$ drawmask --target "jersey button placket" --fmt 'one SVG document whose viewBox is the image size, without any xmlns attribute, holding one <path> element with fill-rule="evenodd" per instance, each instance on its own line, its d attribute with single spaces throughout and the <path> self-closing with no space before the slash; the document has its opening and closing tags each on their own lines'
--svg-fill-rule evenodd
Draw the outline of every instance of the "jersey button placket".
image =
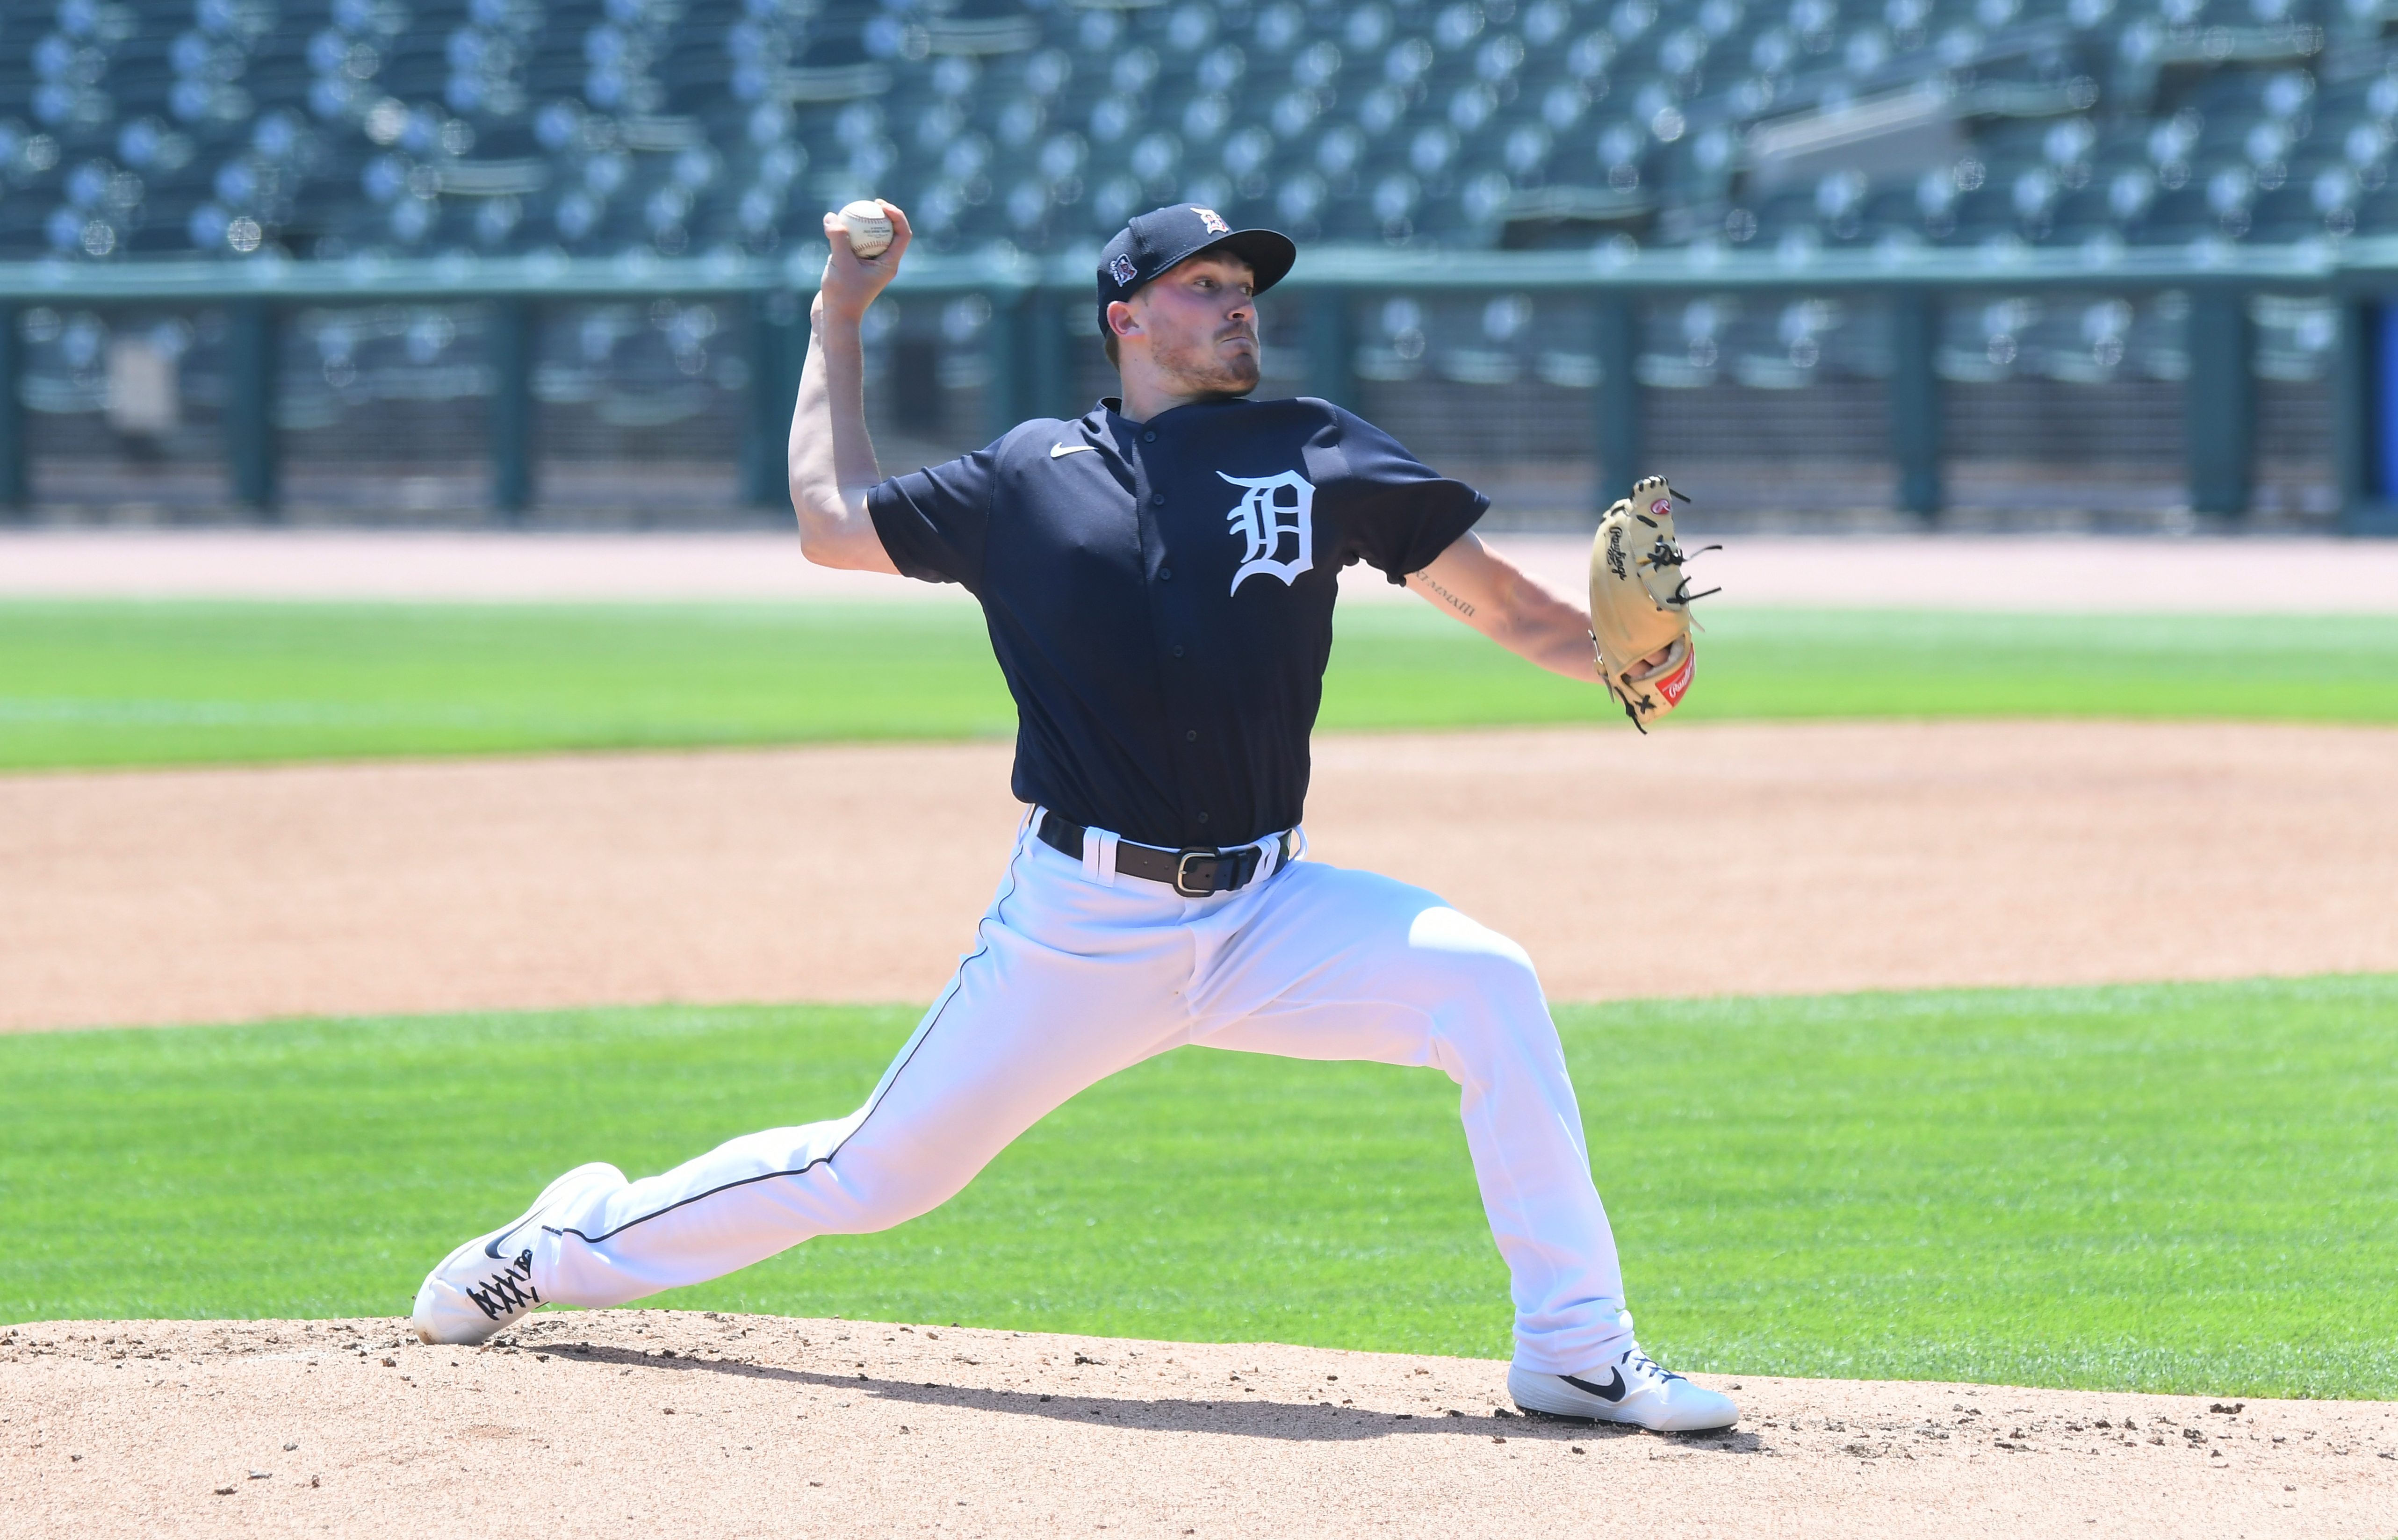
<svg viewBox="0 0 2398 1540">
<path fill-rule="evenodd" d="M 1136 507 L 1142 516 L 1144 545 L 1156 552 L 1158 563 L 1151 588 L 1151 612 L 1155 628 L 1153 644 L 1174 657 L 1183 656 L 1184 645 L 1170 639 L 1189 622 L 1177 616 L 1169 599 L 1173 572 L 1166 531 L 1155 514 L 1167 505 L 1166 493 L 1157 486 L 1169 473 L 1168 455 L 1154 451 L 1134 457 L 1137 467 Z M 1187 723 L 1192 715 L 1189 696 L 1193 682 L 1182 678 L 1180 671 L 1161 671 L 1160 682 L 1168 723 L 1179 715 Z M 1186 757 L 1175 765 L 1175 799 L 1188 817 L 1197 811 L 1190 805 L 1199 789 L 1192 781 Z M 1179 735 L 1186 756 L 1198 740 L 1198 729 L 1187 725 Z M 1157 444 L 1157 430 L 1145 428 L 1140 437 L 1145 445 Z"/>
</svg>

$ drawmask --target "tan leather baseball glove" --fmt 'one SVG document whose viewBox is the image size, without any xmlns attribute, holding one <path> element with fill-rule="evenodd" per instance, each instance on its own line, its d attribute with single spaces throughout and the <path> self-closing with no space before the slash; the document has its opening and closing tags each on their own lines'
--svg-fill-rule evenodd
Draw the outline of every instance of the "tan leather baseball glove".
<svg viewBox="0 0 2398 1540">
<path fill-rule="evenodd" d="M 1691 595 L 1683 570 L 1686 555 L 1676 543 L 1672 507 L 1676 495 L 1664 478 L 1651 477 L 1637 481 L 1629 499 L 1615 502 L 1599 522 L 1590 565 L 1590 608 L 1597 669 L 1608 689 L 1640 731 L 1680 703 L 1692 682 L 1694 661 L 1689 603 L 1718 590 Z M 1654 665 L 1642 662 L 1662 649 L 1667 655 Z"/>
</svg>

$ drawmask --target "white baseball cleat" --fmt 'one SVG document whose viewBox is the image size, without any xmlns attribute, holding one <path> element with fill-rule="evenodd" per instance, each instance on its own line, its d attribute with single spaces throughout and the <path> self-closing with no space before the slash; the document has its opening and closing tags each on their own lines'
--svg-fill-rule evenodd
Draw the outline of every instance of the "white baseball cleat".
<svg viewBox="0 0 2398 1540">
<path fill-rule="evenodd" d="M 1698 1385 L 1682 1376 L 1663 1370 L 1635 1344 L 1603 1370 L 1582 1375 L 1547 1374 L 1511 1365 L 1507 1381 L 1511 1397 L 1523 1411 L 1575 1421 L 1631 1424 L 1656 1431 L 1699 1431 L 1729 1427 L 1738 1421 L 1739 1409 L 1731 1398 Z"/>
<path fill-rule="evenodd" d="M 533 1281 L 530 1241 L 519 1235 L 561 1197 L 591 1184 L 624 1185 L 626 1179 L 618 1169 L 603 1162 L 575 1168 L 549 1183 L 522 1215 L 506 1226 L 461 1245 L 427 1275 L 415 1298 L 411 1325 L 423 1343 L 467 1345 L 481 1343 L 538 1307 L 544 1302 Z"/>
</svg>

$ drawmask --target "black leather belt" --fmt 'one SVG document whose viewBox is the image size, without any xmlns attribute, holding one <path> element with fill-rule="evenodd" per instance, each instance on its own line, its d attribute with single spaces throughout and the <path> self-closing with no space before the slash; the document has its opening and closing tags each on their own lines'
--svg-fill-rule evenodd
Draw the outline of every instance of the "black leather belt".
<svg viewBox="0 0 2398 1540">
<path fill-rule="evenodd" d="M 1178 850 L 1151 846 L 1120 838 L 1116 845 L 1115 871 L 1169 885 L 1180 896 L 1195 898 L 1237 890 L 1257 878 L 1264 848 L 1255 844 L 1229 850 L 1208 847 L 1189 847 Z M 1052 812 L 1044 812 L 1037 830 L 1038 837 L 1052 848 L 1078 861 L 1083 858 L 1086 829 Z M 1289 860 L 1292 835 L 1287 831 L 1277 838 L 1277 865 Z"/>
</svg>

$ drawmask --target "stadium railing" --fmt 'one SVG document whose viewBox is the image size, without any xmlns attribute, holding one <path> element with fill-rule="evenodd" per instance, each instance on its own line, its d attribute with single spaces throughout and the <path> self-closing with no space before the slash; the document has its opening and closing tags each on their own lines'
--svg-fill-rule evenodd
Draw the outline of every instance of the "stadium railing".
<svg viewBox="0 0 2398 1540">
<path fill-rule="evenodd" d="M 2257 471 L 2257 305 L 2263 295 L 2309 301 L 2330 311 L 2328 390 L 2300 410 L 2326 412 L 2338 530 L 2398 534 L 2398 237 L 2339 242 L 2145 249 L 1643 250 L 1624 243 L 1583 250 L 1450 252 L 1317 247 L 1284 286 L 1298 301 L 1296 389 L 1351 405 L 1362 399 L 1360 316 L 1407 298 L 1509 296 L 1514 304 L 1569 300 L 1585 334 L 1569 341 L 1582 365 L 1592 506 L 1649 464 L 1659 388 L 1642 339 L 1660 315 L 1712 296 L 1747 297 L 1764 307 L 1801 299 L 1872 305 L 1883 329 L 1886 417 L 1865 426 L 1876 473 L 1893 477 L 1893 507 L 1928 521 L 1949 505 L 1947 445 L 1957 423 L 1942 398 L 1961 388 L 1943 356 L 1957 311 L 2003 296 L 2173 296 L 2165 315 L 2178 327 L 2180 481 L 2189 512 L 2235 520 L 2249 510 Z M 821 248 L 777 261 L 736 257 L 588 259 L 538 256 L 404 260 L 0 263 L 0 506 L 21 510 L 32 503 L 35 446 L 25 417 L 26 317 L 65 306 L 208 306 L 222 317 L 222 387 L 214 424 L 229 502 L 271 517 L 285 499 L 276 387 L 288 323 L 310 306 L 480 304 L 485 502 L 501 520 L 521 516 L 537 499 L 536 339 L 544 312 L 577 303 L 708 301 L 734 309 L 745 330 L 737 447 L 740 500 L 765 508 L 783 500 L 782 447 L 805 337 L 804 304 L 822 265 Z M 999 253 L 915 255 L 894 284 L 895 297 L 971 302 L 981 428 L 988 437 L 1030 415 L 1077 411 L 1093 342 L 1088 269 L 1079 262 Z M 1726 420 L 1707 430 L 1736 439 L 1743 424 Z"/>
</svg>

